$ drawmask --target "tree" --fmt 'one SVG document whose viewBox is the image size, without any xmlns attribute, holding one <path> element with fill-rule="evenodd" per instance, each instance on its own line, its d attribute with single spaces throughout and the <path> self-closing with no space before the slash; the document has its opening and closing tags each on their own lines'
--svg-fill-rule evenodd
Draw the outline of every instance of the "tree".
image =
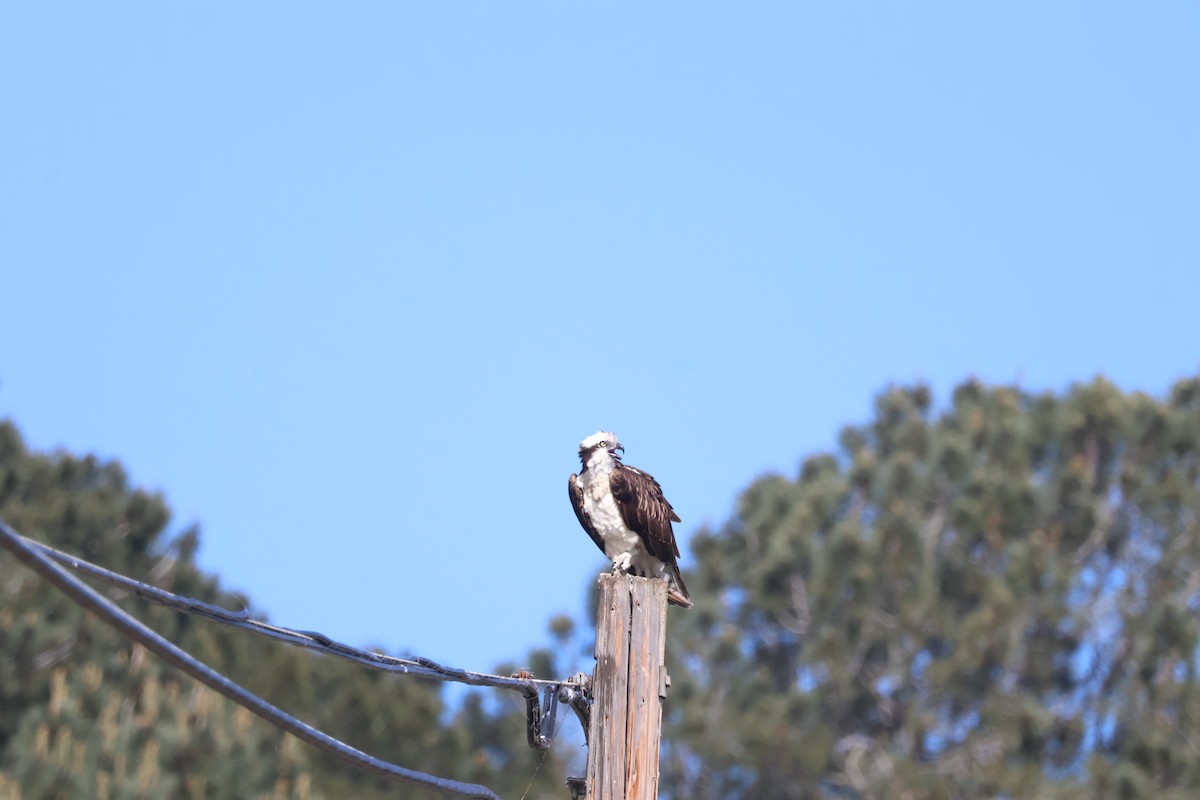
<svg viewBox="0 0 1200 800">
<path fill-rule="evenodd" d="M 1101 377 L 1058 396 L 967 382 L 955 389 L 950 407 L 938 413 L 927 387 L 891 388 L 877 397 L 873 421 L 842 431 L 838 452 L 811 456 L 794 479 L 769 475 L 750 484 L 729 523 L 694 537 L 696 609 L 671 617 L 667 653 L 674 686 L 667 702 L 663 794 L 676 798 L 1096 798 L 1194 798 L 1200 786 L 1200 684 L 1196 675 L 1200 624 L 1200 378 L 1180 381 L 1165 402 L 1119 390 Z"/>
<path fill-rule="evenodd" d="M 131 645 L 7 555 L 0 553 L 0 800 L 11 798 L 283 798 L 433 796 L 359 771 L 284 734 Z M 413 769 L 487 785 L 503 795 L 561 799 L 564 767 L 553 753 L 530 784 L 542 756 L 526 747 L 524 704 L 514 696 L 484 700 L 471 693 L 458 711 L 446 708 L 438 683 L 387 674 L 329 658 L 323 658 L 135 600 L 122 602 L 158 632 L 278 706 L 358 748 Z M 171 514 L 162 497 L 131 488 L 121 464 L 61 453 L 48 455 L 29 452 L 12 422 L 0 421 L 0 517 L 22 533 L 180 594 L 232 608 L 250 605 L 247 599 L 222 590 L 217 579 L 200 571 L 193 561 L 200 533 L 192 527 L 173 539 L 166 536 Z M 537 668 L 556 675 L 549 654 L 540 654 Z"/>
</svg>

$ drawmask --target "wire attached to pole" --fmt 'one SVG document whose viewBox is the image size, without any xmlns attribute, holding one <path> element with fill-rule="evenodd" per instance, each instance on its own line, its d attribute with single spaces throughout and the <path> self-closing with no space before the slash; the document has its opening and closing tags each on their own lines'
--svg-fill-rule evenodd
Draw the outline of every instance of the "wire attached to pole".
<svg viewBox="0 0 1200 800">
<path fill-rule="evenodd" d="M 548 697 L 551 689 L 558 695 L 565 690 L 577 715 L 586 714 L 586 696 L 573 689 L 579 680 L 579 675 L 565 681 L 539 680 L 528 677 L 512 677 L 476 672 L 445 666 L 431 659 L 419 656 L 399 657 L 360 649 L 337 641 L 319 632 L 286 628 L 251 618 L 247 610 L 233 611 L 195 599 L 178 595 L 98 566 L 71 554 L 13 532 L 24 543 L 63 565 L 131 593 L 139 598 L 295 646 L 334 656 L 371 668 L 393 673 L 408 674 L 444 681 L 512 690 L 521 693 L 526 703 L 528 745 L 537 750 L 548 749 L 553 734 L 543 733 L 543 706 L 539 698 L 539 687 Z"/>
<path fill-rule="evenodd" d="M 110 600 L 71 574 L 44 553 L 41 548 L 0 521 L 0 545 L 38 574 L 61 590 L 80 606 L 92 612 L 130 640 L 144 647 L 168 663 L 270 723 L 313 745 L 371 772 L 415 784 L 436 792 L 484 800 L 502 800 L 493 791 L 481 785 L 459 782 L 408 769 L 371 756 L 336 739 L 292 716 L 242 687 L 193 657 L 125 612 Z"/>
</svg>

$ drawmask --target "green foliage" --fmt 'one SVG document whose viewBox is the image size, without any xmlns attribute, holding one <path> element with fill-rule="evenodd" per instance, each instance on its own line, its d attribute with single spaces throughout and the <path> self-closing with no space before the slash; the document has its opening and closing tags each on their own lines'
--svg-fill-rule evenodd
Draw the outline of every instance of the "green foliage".
<svg viewBox="0 0 1200 800">
<path fill-rule="evenodd" d="M 1196 674 L 1200 624 L 1200 380 L 1183 380 L 1163 403 L 1098 379 L 1058 397 L 966 382 L 956 389 L 949 407 L 939 414 L 926 387 L 893 388 L 878 396 L 872 422 L 842 431 L 838 453 L 808 458 L 795 478 L 758 479 L 742 494 L 736 516 L 719 531 L 704 531 L 694 539 L 695 572 L 687 577 L 697 604 L 692 612 L 671 614 L 668 652 L 674 685 L 667 709 L 662 794 L 678 798 L 862 798 L 1043 797 L 1185 798 L 1200 793 L 1200 686 Z"/>
<path fill-rule="evenodd" d="M 708 799 L 887 798 L 1024 797 L 1180 800 L 1200 795 L 1200 622 L 1200 379 L 1180 381 L 1165 400 L 1125 393 L 1100 378 L 1058 396 L 964 382 L 940 409 L 926 387 L 892 388 L 878 396 L 872 421 L 842 431 L 837 452 L 807 458 L 795 477 L 769 476 L 750 484 L 728 524 L 694 537 L 691 585 L 697 608 L 669 615 L 668 656 L 673 685 L 665 713 L 666 739 L 660 784 L 663 797 Z M 0 556 L 0 798 L 425 797 L 355 770 L 288 737 L 133 648 L 6 556 Z M 525 746 L 521 702 L 507 695 L 472 693 L 448 709 L 437 686 L 310 655 L 152 606 L 130 603 L 132 610 L 169 638 L 275 703 L 356 747 L 413 768 L 490 786 L 504 796 L 521 797 L 542 757 Z M 170 516 L 162 499 L 131 488 L 119 464 L 28 453 L 11 423 L 0 423 L 0 516 L 25 533 L 188 596 L 226 605 L 242 604 L 194 566 L 197 530 L 165 541 Z M 564 797 L 562 754 L 551 754 L 528 790 L 528 799 Z M 539 675 L 564 675 L 550 651 L 535 651 L 522 663 Z M 578 636 L 569 618 L 549 624 L 561 652 Z"/>
<path fill-rule="evenodd" d="M 286 735 L 134 647 L 5 554 L 0 554 L 0 800 L 55 798 L 379 798 L 435 796 L 357 770 Z M 170 640 L 290 713 L 372 755 L 440 776 L 481 783 L 506 796 L 521 796 L 542 756 L 526 746 L 523 703 L 506 695 L 489 704 L 472 694 L 455 714 L 446 709 L 439 685 L 409 677 L 389 675 L 330 658 L 323 658 L 135 600 L 122 601 L 132 612 Z M 193 561 L 199 533 L 192 528 L 168 542 L 169 512 L 162 498 L 131 487 L 119 464 L 61 454 L 29 453 L 12 423 L 0 420 L 0 517 L 22 533 L 180 594 L 237 609 L 247 601 L 222 590 L 215 579 L 200 572 Z M 551 754 L 529 788 L 528 798 L 562 798 L 565 767 Z M 540 675 L 557 674 L 551 658 L 545 653 L 536 663 Z"/>
</svg>

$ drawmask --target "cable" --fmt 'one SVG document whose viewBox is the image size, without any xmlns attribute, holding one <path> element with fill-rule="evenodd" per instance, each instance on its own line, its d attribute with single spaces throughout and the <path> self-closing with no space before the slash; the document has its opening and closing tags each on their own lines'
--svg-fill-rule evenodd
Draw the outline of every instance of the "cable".
<svg viewBox="0 0 1200 800">
<path fill-rule="evenodd" d="M 63 565 L 127 591 L 143 599 L 187 613 L 203 617 L 231 627 L 249 631 L 292 645 L 334 656 L 375 669 L 473 685 L 507 689 L 519 692 L 526 702 L 528 744 L 534 749 L 547 750 L 553 733 L 543 731 L 543 705 L 539 700 L 539 687 L 546 696 L 547 708 L 552 696 L 570 703 L 580 717 L 586 713 L 587 695 L 581 691 L 581 675 L 565 681 L 538 680 L 481 673 L 445 666 L 427 658 L 415 656 L 405 658 L 367 651 L 336 641 L 318 632 L 286 628 L 251 618 L 248 611 L 231 611 L 212 604 L 178 595 L 119 574 L 37 541 L 13 532 L 26 545 L 36 549 Z"/>
<path fill-rule="evenodd" d="M 293 717 L 197 660 L 128 614 L 98 592 L 68 572 L 44 553 L 41 546 L 26 539 L 0 520 L 0 544 L 31 569 L 65 593 L 76 603 L 95 614 L 127 638 L 141 645 L 168 663 L 272 724 L 313 745 L 371 772 L 412 783 L 437 792 L 485 800 L 502 800 L 494 792 L 484 786 L 459 782 L 408 769 L 376 758 L 354 748 Z"/>
</svg>

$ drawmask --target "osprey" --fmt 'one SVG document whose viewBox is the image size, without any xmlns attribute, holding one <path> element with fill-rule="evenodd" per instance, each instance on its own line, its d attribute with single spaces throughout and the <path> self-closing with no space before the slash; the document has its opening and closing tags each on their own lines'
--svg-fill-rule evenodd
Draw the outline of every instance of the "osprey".
<svg viewBox="0 0 1200 800">
<path fill-rule="evenodd" d="M 668 581 L 668 601 L 689 609 L 693 605 L 675 559 L 680 555 L 673 533 L 671 521 L 681 521 L 665 498 L 658 482 L 647 473 L 622 463 L 617 451 L 625 451 L 612 432 L 601 431 L 583 440 L 578 449 L 583 469 L 569 478 L 569 494 L 578 520 L 590 537 L 612 562 L 614 572 L 632 572 L 637 575 L 662 578 Z"/>
</svg>

